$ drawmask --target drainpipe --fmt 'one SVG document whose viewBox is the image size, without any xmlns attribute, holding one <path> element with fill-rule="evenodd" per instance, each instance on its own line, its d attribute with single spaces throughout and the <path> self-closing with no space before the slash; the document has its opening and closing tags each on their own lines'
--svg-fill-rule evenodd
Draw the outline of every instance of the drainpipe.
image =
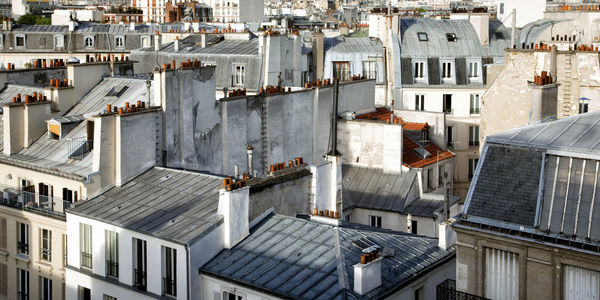
<svg viewBox="0 0 600 300">
<path fill-rule="evenodd" d="M 330 152 L 329 155 L 336 156 L 338 152 L 337 149 L 337 122 L 338 108 L 339 86 L 339 79 L 335 77 L 334 82 L 333 100 L 332 119 L 331 129 L 332 135 L 331 133 L 332 139 L 332 147 Z"/>
<path fill-rule="evenodd" d="M 515 44 L 516 26 L 516 9 L 513 9 L 512 14 L 512 20 L 511 37 L 511 47 L 514 48 L 516 44 Z"/>
<path fill-rule="evenodd" d="M 191 268 L 190 261 L 191 263 L 190 255 L 189 246 L 188 244 L 185 248 L 186 250 L 187 270 L 186 274 L 187 280 L 187 299 L 192 299 L 190 298 L 191 292 L 191 286 L 190 273 L 191 271 L 190 266 Z"/>
<path fill-rule="evenodd" d="M 551 53 L 550 70 L 551 82 L 549 83 L 555 83 L 557 79 L 557 49 L 556 45 L 553 45 L 551 48 Z"/>
</svg>

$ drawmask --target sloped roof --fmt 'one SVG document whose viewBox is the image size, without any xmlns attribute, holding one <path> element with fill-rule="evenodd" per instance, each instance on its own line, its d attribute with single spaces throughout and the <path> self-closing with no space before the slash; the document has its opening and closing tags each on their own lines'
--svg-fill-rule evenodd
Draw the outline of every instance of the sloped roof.
<svg viewBox="0 0 600 300">
<path fill-rule="evenodd" d="M 12 102 L 12 98 L 18 94 L 25 95 L 31 95 L 35 92 L 39 94 L 44 92 L 42 88 L 30 86 L 13 84 L 7 84 L 5 88 L 0 92 L 0 105 Z"/>
<path fill-rule="evenodd" d="M 296 218 L 278 215 L 271 215 L 251 229 L 250 235 L 231 249 L 224 250 L 200 269 L 202 273 L 249 287 L 267 291 L 279 297 L 297 299 L 367 299 L 383 297 L 401 287 L 409 280 L 424 273 L 428 269 L 444 263 L 453 258 L 455 254 L 453 249 L 444 250 L 438 247 L 437 239 L 392 231 L 368 229 L 364 226 L 346 226 L 336 227 Z M 359 262 L 363 244 L 368 245 L 379 245 L 394 255 L 383 257 L 381 269 L 382 285 L 361 297 L 353 291 L 354 281 L 353 265 Z"/>
<path fill-rule="evenodd" d="M 490 35 L 489 46 L 482 46 L 475 30 L 469 20 L 458 19 L 458 20 L 418 18 L 403 18 L 401 21 L 401 48 L 400 52 L 402 57 L 438 57 L 442 58 L 465 57 L 504 57 L 504 50 L 510 47 L 510 31 L 502 25 L 499 20 L 489 20 L 489 33 Z M 446 35 L 448 33 L 454 33 L 457 39 L 453 42 L 449 42 Z M 427 34 L 427 41 L 420 41 L 417 34 L 422 32 Z"/>
<path fill-rule="evenodd" d="M 413 168 L 420 168 L 434 164 L 447 159 L 451 158 L 456 155 L 450 151 L 442 149 L 433 143 L 428 143 L 424 145 L 416 141 L 411 138 L 405 133 L 403 133 L 403 154 L 402 159 L 403 165 Z M 427 151 L 431 156 L 424 158 L 414 151 L 419 148 L 421 148 Z"/>
<path fill-rule="evenodd" d="M 217 215 L 219 195 L 218 189 L 222 182 L 222 177 L 207 174 L 157 167 L 153 167 L 120 187 L 114 187 L 101 195 L 90 200 L 78 202 L 76 206 L 66 212 L 89 218 L 177 243 L 187 245 L 222 221 L 222 216 Z"/>
<path fill-rule="evenodd" d="M 383 46 L 379 40 L 373 40 L 367 37 L 363 37 L 345 38 L 335 37 L 337 38 L 328 38 L 324 40 L 325 44 L 325 49 L 328 53 L 351 54 L 358 53 L 367 55 L 370 57 L 383 57 Z"/>
<path fill-rule="evenodd" d="M 381 210 L 397 212 L 403 212 L 406 203 L 415 199 L 410 198 L 412 189 L 418 187 L 415 183 L 418 172 L 414 170 L 403 173 L 384 173 L 382 169 L 362 167 L 344 164 L 342 167 L 344 209 L 361 208 Z M 418 197 L 418 192 L 411 194 Z"/>
</svg>

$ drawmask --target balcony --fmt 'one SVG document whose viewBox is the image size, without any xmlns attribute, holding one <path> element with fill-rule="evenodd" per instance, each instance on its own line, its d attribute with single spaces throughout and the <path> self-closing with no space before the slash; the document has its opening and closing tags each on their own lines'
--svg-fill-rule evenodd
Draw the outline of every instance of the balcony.
<svg viewBox="0 0 600 300">
<path fill-rule="evenodd" d="M 470 294 L 462 292 L 456 290 L 456 284 L 455 280 L 448 279 L 436 286 L 436 299 L 439 300 L 490 300 L 483 297 Z"/>
<path fill-rule="evenodd" d="M 86 137 L 83 137 L 79 138 L 74 138 L 70 140 L 69 147 L 69 158 L 78 159 L 83 159 L 87 153 L 91 152 L 93 149 L 93 140 L 89 140 L 88 141 Z"/>
<path fill-rule="evenodd" d="M 146 273 L 143 271 L 139 270 L 136 268 L 134 268 L 134 285 L 138 290 L 145 291 L 146 289 Z"/>
<path fill-rule="evenodd" d="M 29 247 L 28 243 L 22 242 L 18 242 L 17 245 L 17 249 L 19 254 L 25 255 L 28 256 L 29 254 Z"/>
<path fill-rule="evenodd" d="M 167 278 L 163 278 L 163 294 L 173 296 L 177 296 L 176 293 L 176 281 L 173 279 L 169 277 L 165 277 Z"/>
<path fill-rule="evenodd" d="M 14 187 L 0 185 L 0 205 L 8 206 L 14 208 L 34 212 L 48 216 L 64 218 L 65 216 L 64 210 L 70 207 L 71 202 L 62 200 L 62 198 L 49 196 L 26 191 L 22 191 Z"/>
<path fill-rule="evenodd" d="M 118 278 L 119 264 L 116 262 L 111 261 L 107 260 L 106 263 L 106 275 L 109 276 Z"/>
<path fill-rule="evenodd" d="M 471 108 L 470 110 L 470 114 L 481 114 L 481 108 Z"/>
<path fill-rule="evenodd" d="M 91 269 L 92 267 L 92 255 L 91 253 L 81 252 L 81 266 L 84 267 Z"/>
</svg>

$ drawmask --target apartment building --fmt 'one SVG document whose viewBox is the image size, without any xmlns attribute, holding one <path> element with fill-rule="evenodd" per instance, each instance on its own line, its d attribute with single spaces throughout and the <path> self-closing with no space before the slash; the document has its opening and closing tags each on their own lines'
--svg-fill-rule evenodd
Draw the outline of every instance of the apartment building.
<svg viewBox="0 0 600 300">
<path fill-rule="evenodd" d="M 596 183 L 598 178 L 598 124 L 600 112 L 595 111 L 553 121 L 525 126 L 487 137 L 471 188 L 462 213 L 454 223 L 457 239 L 457 277 L 456 287 L 460 291 L 488 298 L 504 298 L 591 299 L 597 297 L 600 274 L 599 235 Z"/>
<path fill-rule="evenodd" d="M 191 1 L 187 0 L 183 3 L 195 3 L 203 5 L 208 5 L 212 11 L 212 15 L 211 19 L 217 22 L 226 23 L 243 23 L 253 21 L 262 21 L 264 17 L 264 1 L 256 0 L 247 0 L 243 1 L 235 0 L 207 0 Z M 132 0 L 130 6 L 142 10 L 144 16 L 142 21 L 147 22 L 163 23 L 167 21 L 167 3 L 175 7 L 179 2 L 172 0 L 160 0 L 156 1 L 146 0 Z"/>
</svg>

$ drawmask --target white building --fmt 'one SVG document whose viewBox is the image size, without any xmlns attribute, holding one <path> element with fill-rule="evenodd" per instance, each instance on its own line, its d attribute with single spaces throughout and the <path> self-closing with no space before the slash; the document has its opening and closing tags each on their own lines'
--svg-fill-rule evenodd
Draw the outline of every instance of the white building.
<svg viewBox="0 0 600 300">
<path fill-rule="evenodd" d="M 525 1 L 513 0 L 496 0 L 496 6 L 497 18 L 503 22 L 504 26 L 508 27 L 512 27 L 512 19 L 511 15 L 514 9 L 516 12 L 516 27 L 521 28 L 530 23 L 544 18 L 544 13 L 546 10 L 546 0 L 529 0 Z"/>
<path fill-rule="evenodd" d="M 215 21 L 230 23 L 243 23 L 251 21 L 262 21 L 264 17 L 264 0 L 211 0 L 211 5 L 213 8 L 213 16 Z"/>
</svg>

